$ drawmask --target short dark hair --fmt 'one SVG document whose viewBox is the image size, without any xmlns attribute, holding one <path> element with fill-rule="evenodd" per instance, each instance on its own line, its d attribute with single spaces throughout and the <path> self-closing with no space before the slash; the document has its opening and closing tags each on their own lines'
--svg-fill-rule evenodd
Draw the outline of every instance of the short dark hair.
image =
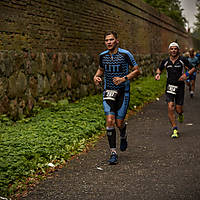
<svg viewBox="0 0 200 200">
<path fill-rule="evenodd" d="M 118 37 L 118 36 L 117 32 L 113 31 L 109 31 L 104 34 L 104 39 L 105 39 L 107 35 L 111 35 L 112 34 L 115 38 L 116 40 Z"/>
</svg>

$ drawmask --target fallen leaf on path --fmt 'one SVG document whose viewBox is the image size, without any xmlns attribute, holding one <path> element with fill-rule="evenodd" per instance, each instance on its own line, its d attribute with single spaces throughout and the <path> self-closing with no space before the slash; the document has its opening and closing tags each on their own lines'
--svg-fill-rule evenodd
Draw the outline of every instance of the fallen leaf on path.
<svg viewBox="0 0 200 200">
<path fill-rule="evenodd" d="M 103 169 L 101 167 L 97 167 L 98 170 L 102 171 Z"/>
<path fill-rule="evenodd" d="M 192 123 L 187 123 L 186 125 L 190 126 L 194 125 Z"/>
</svg>

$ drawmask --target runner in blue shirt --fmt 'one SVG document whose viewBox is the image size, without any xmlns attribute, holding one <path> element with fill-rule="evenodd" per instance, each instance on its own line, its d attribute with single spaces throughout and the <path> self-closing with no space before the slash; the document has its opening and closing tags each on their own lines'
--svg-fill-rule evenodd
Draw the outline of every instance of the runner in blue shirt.
<svg viewBox="0 0 200 200">
<path fill-rule="evenodd" d="M 107 50 L 103 52 L 99 55 L 99 67 L 94 77 L 94 81 L 97 86 L 102 82 L 102 75 L 104 75 L 104 80 L 103 103 L 104 109 L 106 117 L 106 126 L 107 134 L 111 155 L 109 161 L 110 164 L 116 164 L 118 158 L 116 148 L 116 134 L 115 125 L 119 128 L 120 132 L 120 150 L 125 151 L 127 147 L 126 124 L 124 121 L 127 111 L 129 103 L 130 93 L 130 79 L 131 79 L 139 75 L 139 68 L 133 56 L 129 51 L 119 48 L 118 47 L 119 41 L 117 37 L 117 33 L 113 31 L 104 34 L 104 39 Z M 132 71 L 129 73 L 129 67 L 132 67 Z"/>
<path fill-rule="evenodd" d="M 200 64 L 200 52 L 199 50 L 198 50 L 197 50 L 195 55 L 198 59 Z M 197 73 L 199 73 L 200 71 L 200 65 L 199 65 L 197 69 Z"/>
<path fill-rule="evenodd" d="M 190 96 L 192 99 L 194 94 L 195 88 L 196 74 L 197 72 L 196 71 L 192 73 L 188 78 L 186 82 L 187 86 L 189 87 Z M 188 60 L 191 65 L 197 69 L 200 63 L 198 57 L 196 57 L 194 53 L 194 49 L 192 48 L 190 48 L 189 51 L 189 55 Z"/>
</svg>

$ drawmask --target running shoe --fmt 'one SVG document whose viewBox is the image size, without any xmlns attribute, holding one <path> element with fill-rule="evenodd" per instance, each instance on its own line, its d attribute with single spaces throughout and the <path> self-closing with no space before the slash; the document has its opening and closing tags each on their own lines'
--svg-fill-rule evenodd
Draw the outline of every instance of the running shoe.
<svg viewBox="0 0 200 200">
<path fill-rule="evenodd" d="M 194 95 L 194 91 L 191 90 L 190 92 L 190 96 L 192 99 Z"/>
<path fill-rule="evenodd" d="M 178 119 L 179 122 L 182 123 L 183 123 L 184 119 L 184 115 L 183 114 L 179 114 Z"/>
<path fill-rule="evenodd" d="M 118 156 L 115 152 L 112 152 L 109 160 L 108 161 L 110 165 L 114 165 L 117 164 Z"/>
<path fill-rule="evenodd" d="M 177 129 L 174 129 L 172 134 L 171 137 L 172 138 L 178 138 L 179 137 L 179 133 Z"/>
<path fill-rule="evenodd" d="M 122 151 L 126 151 L 128 145 L 127 141 L 127 137 L 125 136 L 126 137 L 121 137 L 120 140 L 120 150 Z"/>
</svg>

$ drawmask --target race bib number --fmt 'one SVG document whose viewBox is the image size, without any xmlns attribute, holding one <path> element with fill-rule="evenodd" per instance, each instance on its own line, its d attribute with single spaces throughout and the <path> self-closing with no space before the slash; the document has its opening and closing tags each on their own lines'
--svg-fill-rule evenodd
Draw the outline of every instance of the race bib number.
<svg viewBox="0 0 200 200">
<path fill-rule="evenodd" d="M 173 85 L 169 84 L 167 87 L 167 91 L 165 92 L 170 93 L 175 95 L 177 93 L 178 87 L 178 86 Z"/>
<path fill-rule="evenodd" d="M 110 100 L 115 101 L 118 93 L 118 91 L 114 90 L 106 90 L 104 94 L 104 100 Z"/>
</svg>

